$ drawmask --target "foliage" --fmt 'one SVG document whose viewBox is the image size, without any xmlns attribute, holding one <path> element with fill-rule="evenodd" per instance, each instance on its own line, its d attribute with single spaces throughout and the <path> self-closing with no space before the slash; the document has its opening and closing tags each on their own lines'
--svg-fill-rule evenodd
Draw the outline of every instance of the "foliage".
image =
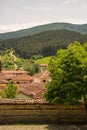
<svg viewBox="0 0 87 130">
<path fill-rule="evenodd" d="M 0 50 L 13 48 L 14 51 L 15 49 L 15 53 L 20 57 L 28 59 L 32 57 L 34 55 L 41 55 L 46 57 L 47 56 L 52 56 L 56 54 L 54 53 L 56 53 L 58 49 L 62 48 L 66 48 L 66 46 L 70 43 L 76 41 L 80 41 L 78 42 L 83 43 L 87 41 L 87 36 L 79 33 L 77 32 L 66 30 L 50 30 L 52 31 L 48 31 L 40 33 L 30 36 L 23 37 L 14 39 L 7 39 L 9 40 L 0 41 Z"/>
<path fill-rule="evenodd" d="M 41 64 L 49 64 L 51 57 L 50 55 L 49 57 L 45 57 L 34 61 L 36 62 L 34 63 Z"/>
<path fill-rule="evenodd" d="M 14 61 L 12 57 L 10 55 L 10 50 L 3 51 L 3 54 L 1 55 L 1 59 L 3 68 L 12 69 L 14 69 Z"/>
<path fill-rule="evenodd" d="M 34 27 L 27 29 L 20 30 L 15 32 L 3 33 L 5 34 L 0 34 L 0 38 L 1 40 L 8 39 L 16 38 L 20 37 L 24 37 L 30 35 L 35 34 L 46 31 L 55 30 L 64 30 L 62 29 L 69 30 L 79 32 L 83 34 L 83 33 L 86 34 L 87 34 L 87 24 L 80 25 L 67 23 L 52 23 L 50 24 L 42 25 Z"/>
<path fill-rule="evenodd" d="M 30 58 L 34 60 L 41 59 L 44 57 L 42 55 L 34 55 Z"/>
<path fill-rule="evenodd" d="M 1 89 L 0 91 L 0 98 L 3 98 L 4 97 L 4 93 Z"/>
<path fill-rule="evenodd" d="M 15 82 L 11 81 L 10 82 L 7 87 L 6 86 L 5 93 L 4 94 L 5 98 L 16 98 L 17 94 L 17 86 L 13 83 Z"/>
<path fill-rule="evenodd" d="M 30 76 L 34 75 L 34 74 L 39 72 L 40 70 L 40 68 L 38 64 L 33 61 L 35 60 L 30 59 L 32 60 L 26 60 L 23 64 L 24 69 L 23 67 L 23 69 L 29 72 L 29 75 L 32 75 Z"/>
<path fill-rule="evenodd" d="M 14 50 L 5 50 L 7 51 L 3 51 L 0 56 L 1 57 L 2 69 L 7 69 L 8 70 L 12 69 L 17 70 L 18 69 L 19 70 L 23 70 L 28 71 L 30 75 L 34 75 L 34 74 L 39 72 L 40 71 L 40 67 L 38 63 L 37 63 L 32 59 L 28 59 L 18 58 L 15 54 Z"/>
<path fill-rule="evenodd" d="M 51 73 L 52 77 L 52 81 L 49 83 L 48 83 L 46 87 L 47 91 L 45 94 L 45 98 L 50 102 L 54 103 L 69 104 L 74 104 L 78 103 L 79 99 L 80 101 L 82 97 L 85 99 L 86 99 L 87 91 L 87 53 L 84 48 L 85 47 L 81 46 L 79 42 L 75 42 L 75 43 L 68 46 L 67 49 L 63 50 L 62 49 L 58 51 L 55 57 L 51 59 L 49 66 L 49 69 Z"/>
</svg>

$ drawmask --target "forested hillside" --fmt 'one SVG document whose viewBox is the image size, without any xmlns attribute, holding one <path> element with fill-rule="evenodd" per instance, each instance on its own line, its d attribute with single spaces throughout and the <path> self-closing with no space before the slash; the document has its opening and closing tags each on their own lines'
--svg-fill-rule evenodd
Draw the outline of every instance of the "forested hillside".
<svg viewBox="0 0 87 130">
<path fill-rule="evenodd" d="M 83 34 L 87 34 L 87 24 L 80 24 L 82 25 L 77 24 L 63 23 L 52 23 L 50 24 L 42 25 L 30 28 L 17 31 L 13 32 L 6 33 L 0 34 L 0 40 L 2 40 L 14 38 L 22 37 L 35 34 L 46 31 L 55 30 L 69 30 L 79 32 Z"/>
<path fill-rule="evenodd" d="M 79 33 L 77 32 L 65 30 L 51 30 L 53 31 L 48 31 L 40 33 L 30 36 L 20 38 L 16 39 L 10 39 L 2 41 L 0 41 L 0 50 L 13 48 L 14 49 L 16 54 L 21 57 L 25 58 L 29 58 L 33 55 L 37 55 L 50 56 L 55 54 L 58 49 L 62 48 L 66 48 L 66 46 L 74 41 L 79 41 L 81 43 L 87 42 L 87 36 Z"/>
</svg>

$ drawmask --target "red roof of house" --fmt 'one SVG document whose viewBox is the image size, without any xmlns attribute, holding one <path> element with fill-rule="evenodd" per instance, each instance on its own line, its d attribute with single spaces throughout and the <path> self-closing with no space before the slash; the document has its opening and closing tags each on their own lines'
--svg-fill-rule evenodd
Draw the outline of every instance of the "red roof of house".
<svg viewBox="0 0 87 130">
<path fill-rule="evenodd" d="M 32 95 L 33 98 L 36 99 L 38 98 L 41 99 L 43 98 L 42 93 L 46 91 L 44 90 L 46 90 L 44 85 L 41 83 L 35 84 L 37 83 L 30 83 L 28 84 L 19 84 L 18 88 L 18 92 L 21 92 L 25 94 L 26 95 Z"/>
<path fill-rule="evenodd" d="M 11 80 L 18 81 L 31 81 L 32 79 L 32 77 L 27 74 L 23 74 L 16 76 Z"/>
<path fill-rule="evenodd" d="M 4 74 L 23 74 L 27 73 L 27 71 L 19 70 L 2 70 L 1 72 Z"/>
<path fill-rule="evenodd" d="M 32 77 L 35 78 L 41 78 L 41 77 L 43 73 L 43 72 L 36 74 Z"/>
<path fill-rule="evenodd" d="M 6 80 L 8 80 L 14 78 L 16 76 L 13 74 L 6 74 L 4 75 Z"/>
<path fill-rule="evenodd" d="M 1 72 L 0 73 L 0 81 L 5 80 L 6 81 L 5 75 Z"/>
<path fill-rule="evenodd" d="M 45 87 L 44 89 L 43 89 L 40 91 L 35 95 L 34 96 L 35 99 L 44 99 L 44 96 L 43 95 L 46 91 Z"/>
<path fill-rule="evenodd" d="M 41 78 L 39 79 L 43 78 L 47 78 L 50 77 L 50 73 L 47 69 L 46 71 L 44 71 L 40 73 L 34 75 L 33 78 Z"/>
</svg>

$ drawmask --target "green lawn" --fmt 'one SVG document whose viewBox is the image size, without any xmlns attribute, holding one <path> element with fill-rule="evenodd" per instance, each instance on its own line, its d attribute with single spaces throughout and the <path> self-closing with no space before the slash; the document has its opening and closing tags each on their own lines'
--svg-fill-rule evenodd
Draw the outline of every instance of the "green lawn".
<svg viewBox="0 0 87 130">
<path fill-rule="evenodd" d="M 41 59 L 35 60 L 36 63 L 41 64 L 49 64 L 49 62 L 51 58 L 52 57 L 46 57 Z"/>
</svg>

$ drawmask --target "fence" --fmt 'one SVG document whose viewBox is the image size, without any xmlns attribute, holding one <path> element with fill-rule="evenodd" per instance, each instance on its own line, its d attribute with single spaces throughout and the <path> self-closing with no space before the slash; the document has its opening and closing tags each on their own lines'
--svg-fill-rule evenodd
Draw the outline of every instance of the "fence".
<svg viewBox="0 0 87 130">
<path fill-rule="evenodd" d="M 87 117 L 86 110 L 84 105 L 73 106 L 63 105 L 56 105 L 47 103 L 45 100 L 26 100 L 4 99 L 0 99 L 0 123 L 6 123 L 4 124 L 13 123 L 60 123 L 79 124 L 87 124 Z"/>
</svg>

